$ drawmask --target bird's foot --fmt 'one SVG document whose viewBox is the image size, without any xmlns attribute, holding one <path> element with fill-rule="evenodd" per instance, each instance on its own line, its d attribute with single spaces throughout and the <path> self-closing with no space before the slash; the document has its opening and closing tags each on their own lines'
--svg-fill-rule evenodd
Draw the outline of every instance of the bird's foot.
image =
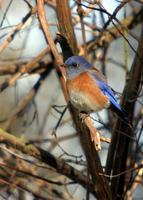
<svg viewBox="0 0 143 200">
<path fill-rule="evenodd" d="M 82 121 L 82 123 L 84 123 L 86 118 L 90 117 L 89 116 L 88 114 L 84 112 L 80 112 L 80 117 Z"/>
</svg>

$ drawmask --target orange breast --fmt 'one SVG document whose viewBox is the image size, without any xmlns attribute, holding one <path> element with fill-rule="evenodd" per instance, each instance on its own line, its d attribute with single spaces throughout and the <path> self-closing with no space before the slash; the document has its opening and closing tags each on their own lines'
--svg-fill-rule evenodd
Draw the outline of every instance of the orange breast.
<svg viewBox="0 0 143 200">
<path fill-rule="evenodd" d="M 78 108 L 81 110 L 90 111 L 96 111 L 100 110 L 109 106 L 109 100 L 107 96 L 103 94 L 103 93 L 98 86 L 96 82 L 97 81 L 93 79 L 85 72 L 83 73 L 71 80 L 67 80 L 67 87 L 70 95 L 71 103 L 72 103 Z"/>
</svg>

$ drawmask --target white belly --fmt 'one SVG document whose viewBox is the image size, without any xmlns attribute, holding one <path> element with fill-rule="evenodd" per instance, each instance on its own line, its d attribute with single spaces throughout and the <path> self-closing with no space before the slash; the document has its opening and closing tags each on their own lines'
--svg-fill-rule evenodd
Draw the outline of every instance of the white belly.
<svg viewBox="0 0 143 200">
<path fill-rule="evenodd" d="M 79 92 L 71 91 L 70 94 L 70 98 L 72 105 L 78 109 L 80 111 L 84 111 L 90 113 L 88 112 L 93 112 L 93 111 L 95 112 L 101 110 L 100 105 L 99 107 L 96 103 L 96 100 L 95 102 L 91 102 L 89 98 L 85 98 L 87 97 L 81 92 Z"/>
</svg>

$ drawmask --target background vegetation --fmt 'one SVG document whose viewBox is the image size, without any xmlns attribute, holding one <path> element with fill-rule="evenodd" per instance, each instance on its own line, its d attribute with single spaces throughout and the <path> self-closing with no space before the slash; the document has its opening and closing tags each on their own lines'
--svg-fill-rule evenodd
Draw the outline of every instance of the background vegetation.
<svg viewBox="0 0 143 200">
<path fill-rule="evenodd" d="M 0 0 L 0 126 L 0 199 L 52 199 L 56 200 L 65 199 L 110 199 L 143 199 L 142 188 L 143 184 L 142 173 L 142 155 L 143 109 L 142 105 L 143 93 L 142 87 L 143 79 L 143 0 L 104 1 L 96 0 L 40 0 L 34 1 L 20 0 Z M 78 54 L 82 55 L 105 74 L 111 87 L 115 90 L 116 96 L 132 123 L 132 127 L 127 126 L 124 122 L 108 110 L 92 114 L 90 118 L 86 119 L 73 108 L 70 104 L 65 84 L 65 72 L 61 66 L 67 57 Z M 93 128 L 100 136 L 101 150 L 97 151 L 90 137 L 90 132 Z"/>
</svg>

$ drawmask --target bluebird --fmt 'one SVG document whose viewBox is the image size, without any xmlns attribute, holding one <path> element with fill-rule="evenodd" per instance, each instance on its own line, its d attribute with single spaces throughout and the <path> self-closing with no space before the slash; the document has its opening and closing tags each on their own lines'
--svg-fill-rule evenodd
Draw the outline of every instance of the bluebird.
<svg viewBox="0 0 143 200">
<path fill-rule="evenodd" d="M 68 58 L 65 62 L 66 70 L 67 82 L 66 80 L 67 88 L 69 93 L 71 104 L 81 112 L 91 113 L 92 112 L 97 112 L 105 108 L 109 108 L 117 114 L 117 115 L 128 123 L 129 123 L 129 121 L 124 111 L 123 111 L 118 103 L 115 98 L 114 93 L 110 86 L 107 83 L 107 81 L 105 77 L 100 71 L 87 61 L 84 57 L 80 56 L 73 56 Z"/>
</svg>

